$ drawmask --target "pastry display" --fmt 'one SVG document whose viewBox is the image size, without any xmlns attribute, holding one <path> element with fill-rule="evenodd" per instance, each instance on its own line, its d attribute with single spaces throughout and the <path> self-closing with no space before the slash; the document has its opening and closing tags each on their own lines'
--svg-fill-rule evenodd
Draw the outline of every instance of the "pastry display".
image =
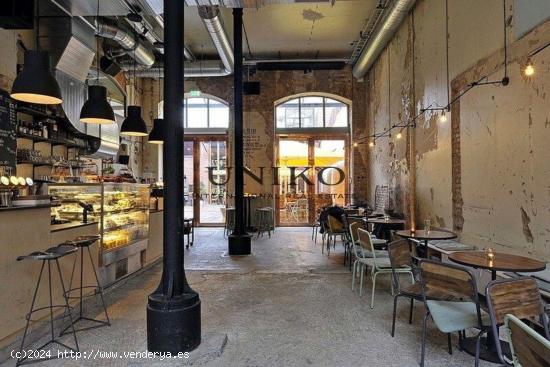
<svg viewBox="0 0 550 367">
<path fill-rule="evenodd" d="M 94 210 L 88 213 L 88 220 L 99 221 L 102 238 L 102 251 L 112 251 L 146 239 L 148 235 L 149 213 L 149 190 L 147 185 L 110 183 L 101 184 L 85 184 L 81 185 L 61 184 L 49 184 L 49 193 L 59 199 L 60 205 L 56 210 L 59 217 L 72 221 L 81 221 L 83 210 L 80 203 L 91 204 Z"/>
</svg>

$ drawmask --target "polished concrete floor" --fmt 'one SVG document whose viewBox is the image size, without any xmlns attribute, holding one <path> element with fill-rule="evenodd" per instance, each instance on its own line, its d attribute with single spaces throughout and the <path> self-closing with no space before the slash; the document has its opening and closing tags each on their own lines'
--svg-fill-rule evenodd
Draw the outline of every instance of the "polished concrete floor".
<svg viewBox="0 0 550 367">
<path fill-rule="evenodd" d="M 265 236 L 253 241 L 253 256 L 233 258 L 226 255 L 226 244 L 221 229 L 197 229 L 194 247 L 186 251 L 186 265 L 189 282 L 200 295 L 202 302 L 202 324 L 203 344 L 187 358 L 163 361 L 140 358 L 128 359 L 121 353 L 146 350 L 146 298 L 158 284 L 162 266 L 157 265 L 109 290 L 106 297 L 113 326 L 79 333 L 80 349 L 85 352 L 87 360 L 60 360 L 43 363 L 42 366 L 233 366 L 418 366 L 420 354 L 420 323 L 423 311 L 421 304 L 415 309 L 415 319 L 412 325 L 407 324 L 407 301 L 400 304 L 396 338 L 390 336 L 392 301 L 388 280 L 381 276 L 374 310 L 369 309 L 370 280 L 362 297 L 351 291 L 351 274 L 343 264 L 343 250 L 340 245 L 329 256 L 321 253 L 320 241 L 316 244 L 312 242 L 310 228 L 278 228 L 272 237 Z M 474 358 L 455 348 L 453 356 L 446 353 L 446 337 L 430 326 L 426 366 L 474 366 Z M 116 357 L 101 360 L 95 351 L 119 353 Z"/>
</svg>

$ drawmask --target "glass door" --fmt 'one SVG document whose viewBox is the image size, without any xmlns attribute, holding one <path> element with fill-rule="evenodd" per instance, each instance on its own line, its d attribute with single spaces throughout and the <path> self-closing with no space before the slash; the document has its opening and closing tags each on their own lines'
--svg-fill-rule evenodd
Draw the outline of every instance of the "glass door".
<svg viewBox="0 0 550 367">
<path fill-rule="evenodd" d="M 227 171 L 226 167 L 227 157 L 226 141 L 217 140 L 215 141 L 198 141 L 199 147 L 199 154 L 200 178 L 199 182 L 200 194 L 200 223 L 205 224 L 220 224 L 224 223 L 223 211 L 225 207 L 226 191 Z"/>
<path fill-rule="evenodd" d="M 222 225 L 224 221 L 224 210 L 226 202 L 227 166 L 227 142 L 225 138 L 195 136 L 184 141 L 184 213 L 186 218 L 194 218 L 199 225 Z"/>
<path fill-rule="evenodd" d="M 321 208 L 325 206 L 342 206 L 346 205 L 347 172 L 346 155 L 346 140 L 314 140 L 314 165 L 316 174 L 315 185 L 315 204 L 316 208 Z"/>
<path fill-rule="evenodd" d="M 194 165 L 194 141 L 184 141 L 184 218 L 194 218 L 194 206 L 195 200 L 194 187 L 195 189 L 194 180 L 194 174 L 195 170 Z"/>
<path fill-rule="evenodd" d="M 311 186 L 312 180 L 310 166 L 310 161 L 309 142 L 305 140 L 280 139 L 278 148 L 279 154 L 278 160 L 279 174 L 279 200 L 278 204 L 279 214 L 279 221 L 281 225 L 303 225 L 309 223 L 309 218 Z"/>
</svg>

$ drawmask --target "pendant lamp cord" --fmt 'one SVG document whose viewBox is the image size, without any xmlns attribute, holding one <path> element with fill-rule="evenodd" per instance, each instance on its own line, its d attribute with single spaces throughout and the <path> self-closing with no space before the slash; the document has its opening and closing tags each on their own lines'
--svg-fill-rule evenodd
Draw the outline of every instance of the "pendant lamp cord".
<svg viewBox="0 0 550 367">
<path fill-rule="evenodd" d="M 99 45 L 100 41 L 99 37 L 96 36 L 96 84 L 98 85 L 101 83 L 99 82 L 100 76 L 100 71 L 99 62 L 100 54 L 99 50 L 100 46 Z M 100 0 L 98 0 L 97 3 L 97 10 L 96 23 L 99 23 L 100 7 Z"/>
<path fill-rule="evenodd" d="M 40 31 L 39 12 L 39 1 L 36 1 L 35 11 L 36 13 L 35 19 L 36 23 L 36 37 L 35 35 L 36 49 L 38 51 L 40 51 L 39 37 Z"/>
<path fill-rule="evenodd" d="M 446 19 L 445 23 L 446 27 L 445 28 L 446 56 L 446 72 L 447 84 L 446 82 L 447 88 L 447 111 L 450 111 L 450 86 L 449 65 L 449 19 L 448 4 L 448 0 L 446 0 L 445 9 Z"/>
</svg>

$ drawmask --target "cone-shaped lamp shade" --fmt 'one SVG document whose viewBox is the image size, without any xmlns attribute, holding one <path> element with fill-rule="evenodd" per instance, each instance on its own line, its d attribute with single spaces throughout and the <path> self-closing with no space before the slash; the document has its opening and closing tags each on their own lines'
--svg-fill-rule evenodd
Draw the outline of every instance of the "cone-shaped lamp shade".
<svg viewBox="0 0 550 367">
<path fill-rule="evenodd" d="M 88 99 L 82 107 L 80 115 L 80 122 L 92 124 L 111 124 L 115 122 L 114 112 L 111 106 L 107 100 L 107 89 L 102 86 L 92 85 L 88 87 Z"/>
<path fill-rule="evenodd" d="M 149 134 L 149 137 L 148 142 L 152 144 L 163 144 L 164 140 L 164 133 L 163 128 L 164 120 L 162 119 L 154 119 L 153 122 L 153 128 Z"/>
<path fill-rule="evenodd" d="M 13 99 L 20 101 L 37 104 L 49 104 L 54 105 L 62 103 L 61 91 L 57 82 L 50 68 L 50 61 L 48 52 L 44 51 L 26 51 L 24 58 L 24 68 L 17 76 L 13 84 L 11 95 Z"/>
<path fill-rule="evenodd" d="M 133 136 L 142 137 L 148 135 L 145 121 L 141 117 L 141 106 L 128 106 L 126 119 L 123 122 L 121 128 L 120 135 L 127 136 Z"/>
</svg>

